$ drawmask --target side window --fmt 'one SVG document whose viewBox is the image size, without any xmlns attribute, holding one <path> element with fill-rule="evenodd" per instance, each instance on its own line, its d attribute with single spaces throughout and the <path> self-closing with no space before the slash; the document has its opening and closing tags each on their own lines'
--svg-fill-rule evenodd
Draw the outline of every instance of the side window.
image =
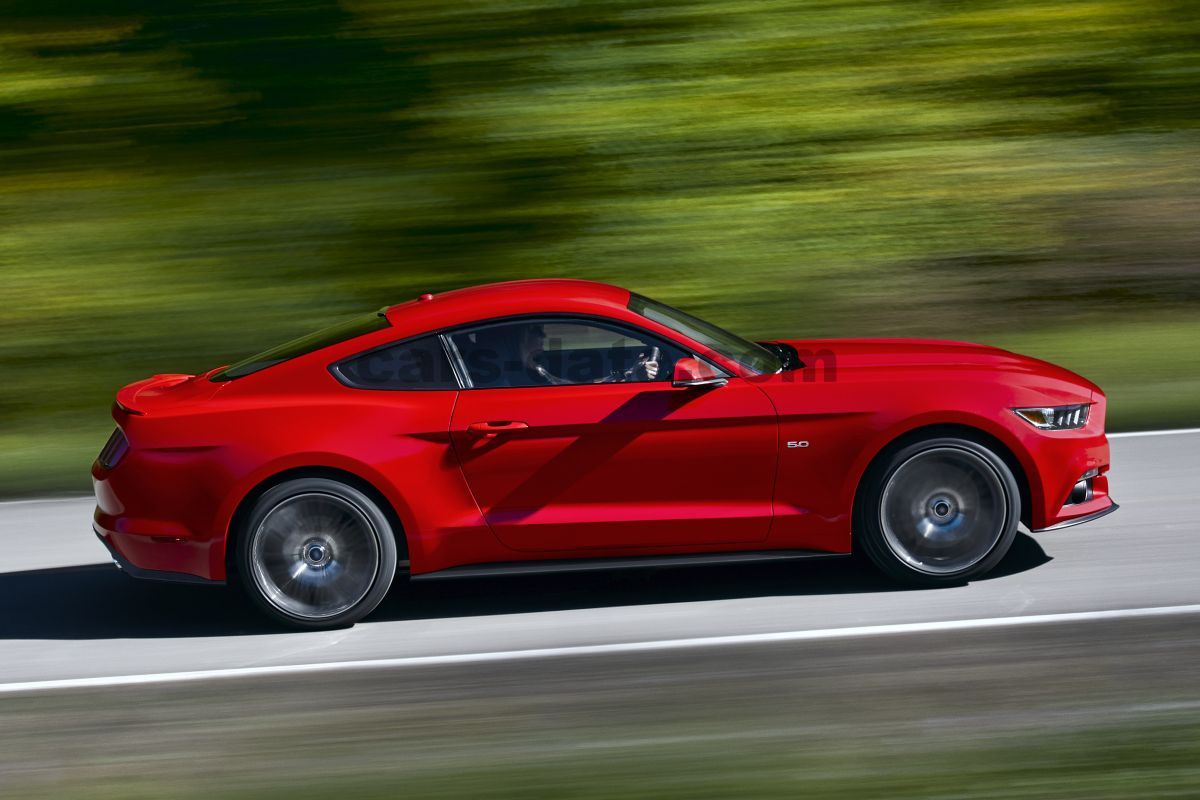
<svg viewBox="0 0 1200 800">
<path fill-rule="evenodd" d="M 474 388 L 519 387 L 631 382 L 669 381 L 675 361 L 687 355 L 679 348 L 648 335 L 604 323 L 579 320 L 547 320 L 514 321 L 485 325 L 451 334 L 451 339 L 461 358 Z"/>
<path fill-rule="evenodd" d="M 438 336 L 430 335 L 425 337 L 381 348 L 349 358 L 334 365 L 332 372 L 341 382 L 351 387 L 369 389 L 415 390 L 457 389 L 458 385 L 451 366 Z"/>
</svg>

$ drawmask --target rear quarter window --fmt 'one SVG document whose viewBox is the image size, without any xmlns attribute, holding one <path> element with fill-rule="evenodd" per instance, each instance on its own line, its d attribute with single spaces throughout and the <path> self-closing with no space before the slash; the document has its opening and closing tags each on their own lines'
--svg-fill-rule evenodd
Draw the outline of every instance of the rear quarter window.
<svg viewBox="0 0 1200 800">
<path fill-rule="evenodd" d="M 432 335 L 378 348 L 341 361 L 330 368 L 335 377 L 344 384 L 354 388 L 392 390 L 433 390 L 458 389 L 458 383 L 439 337 Z"/>
</svg>

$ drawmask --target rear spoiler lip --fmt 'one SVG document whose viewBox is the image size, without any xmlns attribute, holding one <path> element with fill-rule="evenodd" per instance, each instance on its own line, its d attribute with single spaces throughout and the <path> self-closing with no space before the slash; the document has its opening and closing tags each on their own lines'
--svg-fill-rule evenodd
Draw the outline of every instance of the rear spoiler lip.
<svg viewBox="0 0 1200 800">
<path fill-rule="evenodd" d="M 146 412 L 132 408 L 131 408 L 121 403 L 120 400 L 115 400 L 113 404 L 112 411 L 114 418 L 115 418 L 122 414 L 127 415 L 144 416 Z"/>
<path fill-rule="evenodd" d="M 114 417 L 119 413 L 127 415 L 145 416 L 146 409 L 138 405 L 137 398 L 140 393 L 150 388 L 179 385 L 194 380 L 196 376 L 189 374 L 157 374 L 150 377 L 130 384 L 119 389 L 116 396 L 113 409 Z"/>
</svg>

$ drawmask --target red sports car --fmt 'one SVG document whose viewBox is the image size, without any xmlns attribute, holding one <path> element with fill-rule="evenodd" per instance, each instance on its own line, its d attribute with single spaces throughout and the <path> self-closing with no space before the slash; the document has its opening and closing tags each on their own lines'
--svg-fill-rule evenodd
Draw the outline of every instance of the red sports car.
<svg viewBox="0 0 1200 800">
<path fill-rule="evenodd" d="M 1109 449 L 1104 431 L 1105 396 L 1097 386 L 1063 368 L 995 348 L 954 342 L 898 339 L 751 342 L 669 306 L 613 286 L 573 280 L 534 280 L 474 287 L 416 299 L 356 318 L 202 375 L 158 375 L 120 389 L 113 411 L 118 427 L 92 468 L 97 500 L 94 529 L 121 568 L 138 577 L 211 583 L 236 579 L 260 608 L 277 621 L 304 628 L 343 626 L 364 617 L 382 600 L 398 571 L 415 578 L 621 566 L 771 560 L 863 552 L 882 570 L 900 580 L 929 585 L 961 582 L 984 574 L 1002 559 L 1022 522 L 1034 532 L 1087 521 L 1116 510 L 1108 494 Z"/>
</svg>

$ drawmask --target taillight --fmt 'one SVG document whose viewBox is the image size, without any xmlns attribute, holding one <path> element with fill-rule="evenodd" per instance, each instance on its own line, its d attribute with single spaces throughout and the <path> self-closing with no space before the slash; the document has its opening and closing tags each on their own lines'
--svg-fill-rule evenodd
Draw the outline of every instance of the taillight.
<svg viewBox="0 0 1200 800">
<path fill-rule="evenodd" d="M 106 469 L 113 469 L 128 450 L 128 442 L 122 430 L 118 427 L 109 438 L 99 455 L 98 460 L 101 466 Z"/>
</svg>

